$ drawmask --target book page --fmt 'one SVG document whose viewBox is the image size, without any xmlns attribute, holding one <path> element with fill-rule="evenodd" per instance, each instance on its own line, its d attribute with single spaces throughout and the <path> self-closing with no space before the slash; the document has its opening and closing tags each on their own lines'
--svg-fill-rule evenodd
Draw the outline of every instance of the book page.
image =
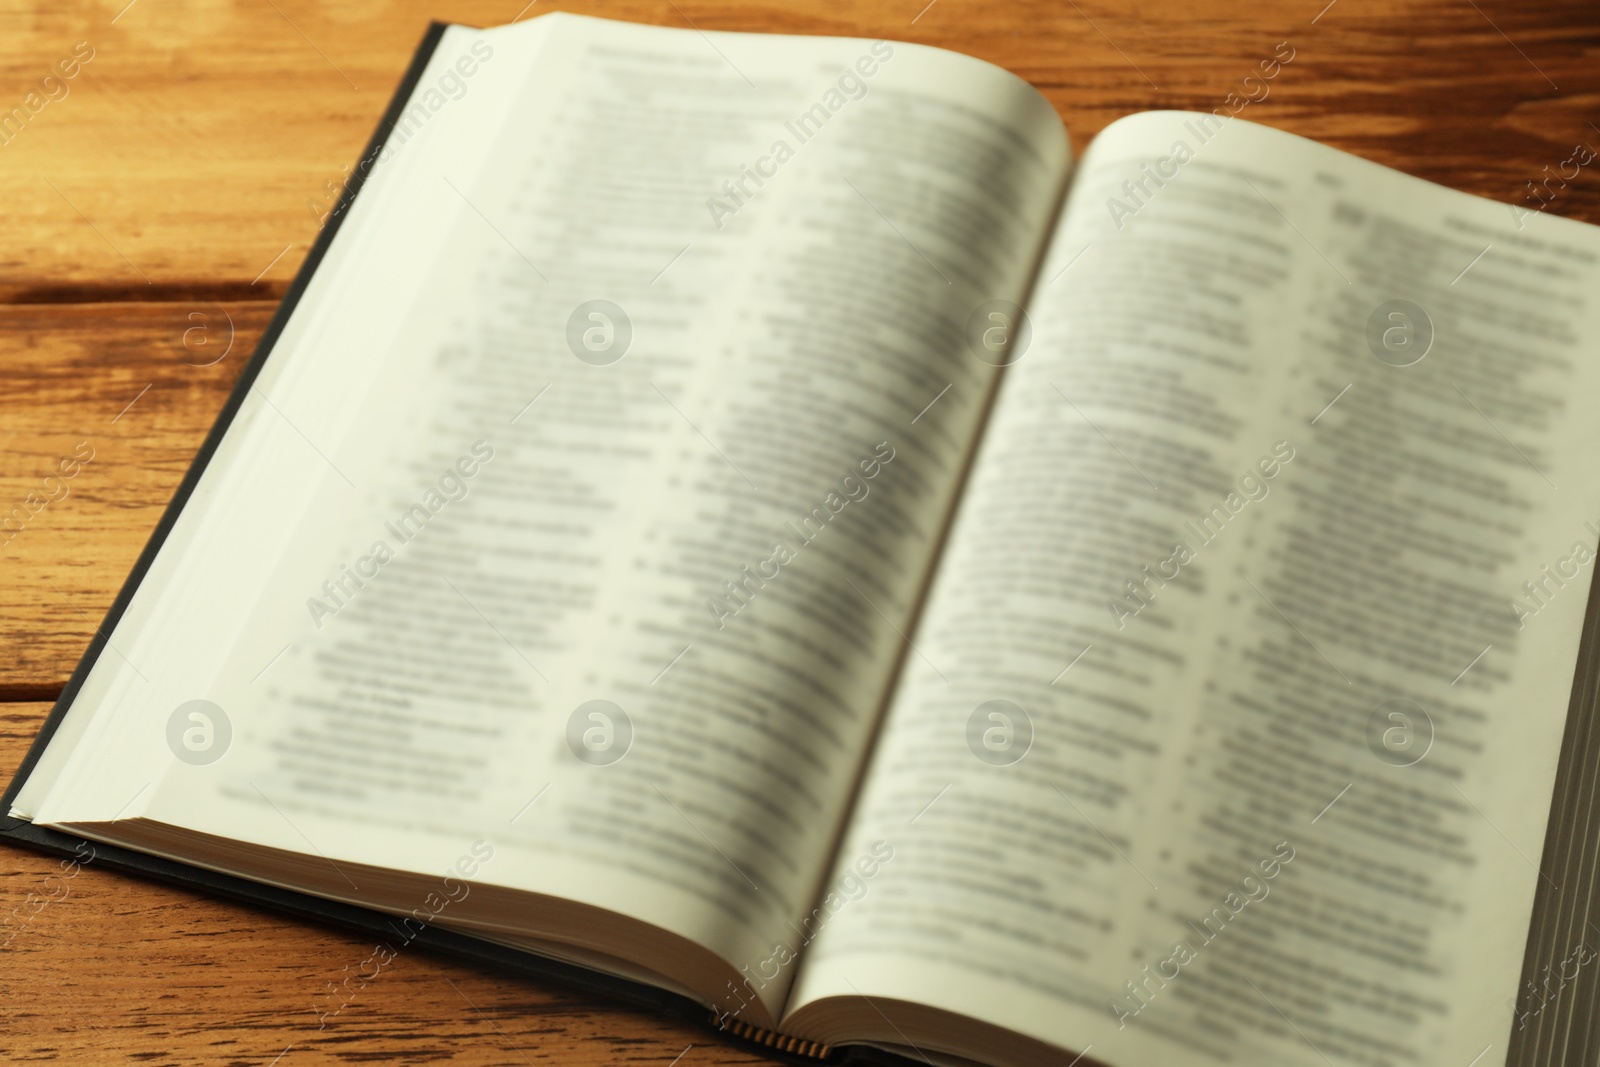
<svg viewBox="0 0 1600 1067">
<path fill-rule="evenodd" d="M 1205 116 L 1153 112 L 1113 124 L 1086 154 L 1032 302 L 1034 343 L 1007 374 L 879 746 L 842 857 L 889 841 L 894 859 L 828 917 L 795 991 L 793 1029 L 821 1040 L 868 1025 L 878 1041 L 979 1054 L 897 1004 L 927 1006 L 1112 1064 L 1501 1063 L 1506 1052 L 1532 900 L 1597 538 L 1600 365 L 1593 358 L 1600 239 L 1593 228 L 1469 198 L 1276 131 Z"/>
<path fill-rule="evenodd" d="M 1022 301 L 1065 179 L 1066 138 L 1051 108 L 1020 80 L 971 59 L 888 42 L 706 35 L 551 15 L 536 49 L 516 47 L 522 27 L 484 34 L 495 68 L 525 71 L 492 127 L 444 137 L 460 113 L 446 106 L 422 130 L 438 147 L 396 157 L 409 170 L 353 234 L 340 289 L 264 390 L 276 436 L 228 465 L 229 510 L 163 592 L 174 611 L 115 636 L 151 682 L 125 679 L 121 703 L 91 751 L 79 750 L 37 816 L 80 826 L 128 798 L 81 803 L 81 784 L 110 775 L 130 794 L 129 751 L 164 770 L 128 815 L 371 867 L 441 870 L 475 838 L 494 846 L 486 881 L 622 913 L 704 946 L 738 970 L 767 974 L 751 1022 L 771 1018 L 795 969 L 774 948 L 799 944 L 996 375 L 967 345 L 968 312 L 986 300 Z M 226 710 L 233 740 L 222 761 L 196 766 L 162 759 L 168 713 L 194 698 Z M 217 649 L 179 619 L 221 571 L 260 568 L 261 587 L 231 606 L 229 646 Z M 239 490 L 291 458 L 305 481 L 292 515 L 275 514 Z M 412 249 L 407 219 L 444 214 L 451 222 L 433 247 Z M 351 387 L 329 394 L 316 361 L 359 361 Z M 416 275 L 387 293 L 364 284 L 364 270 Z M 458 152 L 476 138 L 493 141 L 480 162 Z M 592 930 L 528 931 L 582 942 Z M 623 957 L 637 945 L 587 944 Z"/>
</svg>

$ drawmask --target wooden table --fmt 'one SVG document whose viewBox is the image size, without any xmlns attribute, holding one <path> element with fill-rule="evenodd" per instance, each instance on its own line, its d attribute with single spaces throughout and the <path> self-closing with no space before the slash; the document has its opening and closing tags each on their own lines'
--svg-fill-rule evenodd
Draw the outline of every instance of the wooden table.
<svg viewBox="0 0 1600 1067">
<path fill-rule="evenodd" d="M 678 26 L 895 38 L 964 50 L 1020 73 L 1054 101 L 1079 148 L 1112 119 L 1149 107 L 1213 109 L 1283 40 L 1296 54 L 1247 116 L 1472 193 L 1533 208 L 1526 184 L 1559 172 L 1581 142 L 1600 150 L 1600 13 L 1589 0 L 1293 0 L 1240 8 L 1217 0 L 1154 0 L 1124 11 L 1107 0 L 876 2 L 857 8 L 814 0 L 758 5 L 705 0 L 621 0 L 599 5 L 374 0 L 41 1 L 0 12 L 0 115 L 18 103 L 81 41 L 93 57 L 0 151 L 0 514 L 21 502 L 83 441 L 94 453 L 65 496 L 34 515 L 0 550 L 0 773 L 9 778 L 144 543 L 319 226 L 319 219 L 376 122 L 430 17 L 488 27 L 565 6 L 584 13 Z M 417 952 L 404 955 L 321 1031 L 313 1000 L 371 949 L 355 936 L 88 867 L 71 880 L 67 896 L 33 912 L 54 859 L 0 849 L 0 917 L 18 911 L 0 955 L 0 1057 L 15 1060 L 303 1065 L 318 1062 L 631 1063 L 692 1066 L 762 1062 L 703 1031 Z M 1556 183 L 1547 211 L 1600 223 L 1600 160 Z"/>
</svg>

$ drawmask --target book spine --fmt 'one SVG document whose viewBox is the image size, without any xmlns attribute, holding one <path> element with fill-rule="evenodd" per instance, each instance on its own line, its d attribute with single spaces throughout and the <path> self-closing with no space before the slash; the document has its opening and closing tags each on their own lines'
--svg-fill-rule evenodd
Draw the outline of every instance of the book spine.
<svg viewBox="0 0 1600 1067">
<path fill-rule="evenodd" d="M 713 1025 L 744 1040 L 792 1055 L 824 1062 L 834 1059 L 834 1051 L 830 1046 L 765 1029 L 737 1019 L 725 1019 L 715 1014 L 711 1017 Z"/>
</svg>

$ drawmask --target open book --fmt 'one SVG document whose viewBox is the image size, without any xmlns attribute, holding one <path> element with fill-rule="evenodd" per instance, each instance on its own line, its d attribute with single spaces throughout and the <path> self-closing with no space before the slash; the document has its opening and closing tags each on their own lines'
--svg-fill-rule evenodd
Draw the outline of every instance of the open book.
<svg viewBox="0 0 1600 1067">
<path fill-rule="evenodd" d="M 395 938 L 426 925 L 692 1000 L 728 1028 L 801 1056 L 871 1047 L 931 1062 L 1291 1065 L 1503 1063 L 1519 1034 L 1565 1016 L 1600 934 L 1563 902 L 1587 877 L 1588 824 L 1553 818 L 1600 519 L 1599 232 L 1442 188 L 1217 112 L 1136 114 L 1111 125 L 1076 162 L 1053 107 L 1019 78 L 970 57 L 909 44 L 658 29 L 559 14 L 491 30 L 437 28 L 181 493 L 8 797 L 12 837 L 93 842 L 392 916 Z M 1267 80 L 1294 56 L 1283 44 L 1258 65 Z"/>
</svg>

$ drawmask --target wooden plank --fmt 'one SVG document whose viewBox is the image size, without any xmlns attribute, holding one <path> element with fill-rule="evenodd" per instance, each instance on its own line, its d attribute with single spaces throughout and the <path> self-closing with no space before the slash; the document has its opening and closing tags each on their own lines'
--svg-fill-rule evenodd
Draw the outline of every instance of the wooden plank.
<svg viewBox="0 0 1600 1067">
<path fill-rule="evenodd" d="M 79 40 L 94 50 L 58 100 L 48 99 L 0 153 L 0 203 L 6 204 L 7 239 L 0 247 L 0 301 L 168 297 L 203 292 L 216 299 L 280 293 L 317 233 L 319 213 L 366 141 L 430 16 L 475 25 L 500 25 L 518 14 L 515 1 L 448 0 L 423 8 L 284 0 L 260 4 L 166 5 L 147 0 L 79 1 L 0 13 L 0 114 L 23 102 Z M 1031 0 L 996 8 L 981 0 L 836 5 L 813 0 L 759 7 L 716 0 L 616 0 L 602 10 L 607 17 L 706 29 L 838 34 L 904 39 L 959 49 L 1007 67 L 1045 89 L 1080 147 L 1106 123 L 1129 112 L 1160 107 L 1215 109 L 1284 40 L 1296 56 L 1244 115 L 1481 195 L 1518 201 L 1546 166 L 1557 168 L 1581 139 L 1600 146 L 1600 82 L 1595 64 L 1595 14 L 1586 0 L 1518 6 L 1506 0 L 1335 0 L 1284 0 L 1242 8 L 1216 0 L 1117 7 L 1105 0 L 1068 4 Z M 1600 184 L 1590 168 L 1569 183 L 1550 210 L 1600 221 Z M 592 6 L 539 2 L 528 14 Z"/>
<path fill-rule="evenodd" d="M 462 1064 L 645 1064 L 664 1067 L 692 1044 L 683 1067 L 765 1063 L 752 1053 L 722 1044 L 710 1031 L 415 950 L 403 950 L 375 976 L 367 962 L 375 945 L 353 934 L 98 868 L 92 861 L 76 869 L 46 855 L 6 847 L 0 853 L 0 1042 L 6 1059 L 93 1063 L 149 1060 L 165 1064 L 267 1064 L 448 1062 Z M 46 703 L 0 704 L 0 773 L 9 779 L 47 711 Z M 331 994 L 349 978 L 351 994 Z"/>
<path fill-rule="evenodd" d="M 0 306 L 0 520 L 0 699 L 51 698 L 65 682 L 154 528 L 274 308 L 270 303 L 203 303 Z"/>
</svg>

